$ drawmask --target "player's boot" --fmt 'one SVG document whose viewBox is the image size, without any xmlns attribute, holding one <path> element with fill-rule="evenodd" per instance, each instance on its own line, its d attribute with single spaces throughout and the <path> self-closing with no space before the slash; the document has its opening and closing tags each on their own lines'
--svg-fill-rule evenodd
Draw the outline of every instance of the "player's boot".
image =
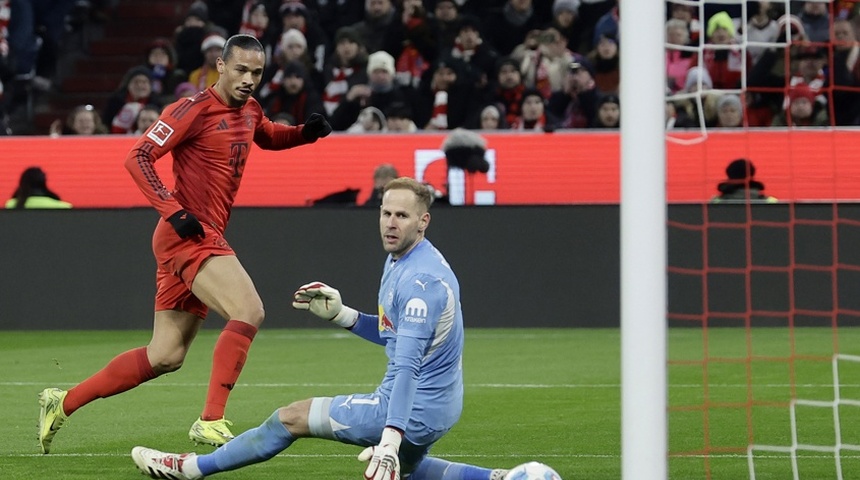
<svg viewBox="0 0 860 480">
<path fill-rule="evenodd" d="M 183 471 L 183 463 L 192 457 L 197 455 L 193 453 L 181 454 L 167 453 L 145 447 L 137 446 L 132 449 L 131 456 L 137 467 L 142 473 L 156 479 L 187 480 L 198 480 L 204 477 L 201 475 L 191 475 Z"/>
<path fill-rule="evenodd" d="M 40 412 L 38 430 L 38 440 L 42 454 L 49 454 L 52 441 L 56 433 L 68 418 L 63 409 L 63 401 L 68 392 L 57 388 L 47 388 L 38 395 L 40 408 Z"/>
<path fill-rule="evenodd" d="M 509 470 L 505 469 L 493 469 L 490 475 L 490 480 L 504 480 Z"/>
<path fill-rule="evenodd" d="M 233 423 L 223 418 L 212 421 L 205 421 L 199 418 L 192 426 L 189 432 L 189 438 L 197 444 L 206 444 L 218 447 L 223 445 L 234 438 L 234 436 L 228 427 Z"/>
</svg>

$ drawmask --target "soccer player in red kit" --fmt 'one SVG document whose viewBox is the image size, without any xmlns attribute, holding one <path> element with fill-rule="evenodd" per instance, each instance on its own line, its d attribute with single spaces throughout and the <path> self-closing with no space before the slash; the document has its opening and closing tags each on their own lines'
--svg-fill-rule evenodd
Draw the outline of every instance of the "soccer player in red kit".
<svg viewBox="0 0 860 480">
<path fill-rule="evenodd" d="M 51 387 L 40 393 L 39 443 L 42 453 L 49 453 L 54 434 L 74 411 L 94 400 L 122 393 L 162 374 L 178 370 L 209 309 L 228 320 L 215 345 L 210 381 L 203 412 L 188 434 L 194 442 L 220 446 L 233 438 L 224 415 L 227 399 L 243 367 L 251 343 L 264 318 L 263 305 L 254 284 L 223 236 L 253 140 L 262 149 L 279 150 L 314 142 L 332 132 L 329 123 L 319 114 L 312 115 L 303 126 L 286 126 L 269 121 L 252 95 L 261 80 L 266 57 L 261 43 L 251 35 L 236 35 L 227 40 L 217 64 L 220 79 L 210 88 L 167 106 L 157 122 L 137 141 L 124 162 L 140 189 L 162 217 L 155 229 L 152 242 L 158 268 L 153 332 L 150 344 L 120 354 L 95 374 L 67 391 Z M 152 164 L 167 153 L 172 152 L 175 187 L 172 192 L 166 188 Z"/>
</svg>

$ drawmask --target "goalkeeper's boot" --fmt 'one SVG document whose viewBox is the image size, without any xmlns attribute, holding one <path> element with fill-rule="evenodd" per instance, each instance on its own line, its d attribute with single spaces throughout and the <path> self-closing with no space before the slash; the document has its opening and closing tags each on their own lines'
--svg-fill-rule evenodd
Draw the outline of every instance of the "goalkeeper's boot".
<svg viewBox="0 0 860 480">
<path fill-rule="evenodd" d="M 52 441 L 56 433 L 68 418 L 63 409 L 63 402 L 68 392 L 57 388 L 47 388 L 38 395 L 40 408 L 40 412 L 38 430 L 38 440 L 42 454 L 49 454 Z"/>
<path fill-rule="evenodd" d="M 205 421 L 199 418 L 192 426 L 189 432 L 189 438 L 197 444 L 207 444 L 218 448 L 234 438 L 229 428 L 233 423 L 223 418 L 211 421 Z"/>
<path fill-rule="evenodd" d="M 495 469 L 491 471 L 490 478 L 489 480 L 504 480 L 507 475 L 509 471 L 510 470 L 504 469 Z"/>
<path fill-rule="evenodd" d="M 132 448 L 131 455 L 137 467 L 142 473 L 156 479 L 187 480 L 198 480 L 204 477 L 201 475 L 193 475 L 183 471 L 183 464 L 189 459 L 197 455 L 193 453 L 181 454 L 164 453 L 160 451 L 139 446 Z"/>
</svg>

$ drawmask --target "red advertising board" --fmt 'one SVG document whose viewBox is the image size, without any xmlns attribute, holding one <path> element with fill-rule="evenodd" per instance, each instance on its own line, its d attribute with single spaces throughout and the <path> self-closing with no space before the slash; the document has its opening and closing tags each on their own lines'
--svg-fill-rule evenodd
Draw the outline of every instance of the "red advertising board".
<svg viewBox="0 0 860 480">
<path fill-rule="evenodd" d="M 256 149 L 250 154 L 236 206 L 303 206 L 329 194 L 347 189 L 359 189 L 358 202 L 363 202 L 371 191 L 373 168 L 382 163 L 393 163 L 401 174 L 423 179 L 442 190 L 450 182 L 452 198 L 471 204 L 555 204 L 619 202 L 620 188 L 619 135 L 615 132 L 581 132 L 482 134 L 488 140 L 487 160 L 492 164 L 489 173 L 465 175 L 460 172 L 447 172 L 444 154 L 439 150 L 445 134 L 352 135 L 336 133 L 312 145 L 279 152 Z M 751 158 L 768 193 L 783 201 L 860 198 L 860 162 L 855 160 L 854 145 L 860 144 L 860 131 L 834 131 L 766 130 L 750 132 L 710 132 L 705 138 L 692 133 L 683 137 L 684 142 L 667 141 L 667 196 L 670 202 L 699 202 L 708 200 L 716 191 L 716 184 L 724 178 L 724 166 L 737 157 Z M 0 139 L 0 195 L 11 197 L 21 172 L 29 166 L 41 166 L 47 173 L 50 187 L 77 208 L 127 207 L 148 205 L 122 164 L 135 138 L 123 136 L 93 137 L 68 136 L 55 139 L 44 137 L 8 137 Z M 170 157 L 166 157 L 156 164 L 166 184 L 170 185 Z M 662 165 L 653 153 L 643 152 L 639 161 Z"/>
</svg>

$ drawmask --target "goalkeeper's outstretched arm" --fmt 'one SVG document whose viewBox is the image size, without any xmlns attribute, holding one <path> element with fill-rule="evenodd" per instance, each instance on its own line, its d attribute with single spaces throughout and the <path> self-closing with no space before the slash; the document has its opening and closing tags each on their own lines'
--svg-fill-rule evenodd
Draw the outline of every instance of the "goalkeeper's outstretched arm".
<svg viewBox="0 0 860 480">
<path fill-rule="evenodd" d="M 356 335 L 379 345 L 386 345 L 379 335 L 378 322 L 378 316 L 362 313 L 350 307 L 343 305 L 341 296 L 338 290 L 321 282 L 312 282 L 299 288 L 293 295 L 292 306 L 297 309 L 309 311 L 317 316 L 349 330 Z"/>
</svg>

